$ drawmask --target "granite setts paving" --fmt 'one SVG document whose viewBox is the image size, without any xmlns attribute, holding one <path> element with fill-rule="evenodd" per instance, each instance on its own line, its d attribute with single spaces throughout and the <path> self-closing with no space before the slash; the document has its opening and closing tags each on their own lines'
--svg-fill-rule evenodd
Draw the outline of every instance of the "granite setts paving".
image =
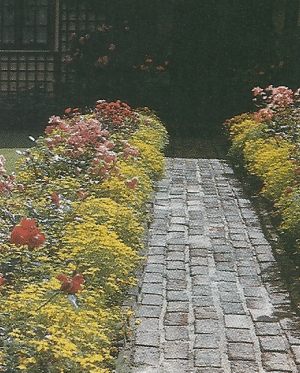
<svg viewBox="0 0 300 373">
<path fill-rule="evenodd" d="M 229 373 L 300 372 L 300 319 L 291 309 L 289 295 L 285 288 L 270 246 L 263 234 L 258 217 L 243 192 L 231 169 L 225 161 L 216 159 L 194 159 L 168 158 L 166 178 L 159 182 L 153 209 L 154 219 L 149 231 L 147 258 L 140 283 L 136 306 L 136 318 L 139 324 L 134 334 L 134 347 L 127 359 L 131 361 L 128 372 L 137 373 Z"/>
</svg>

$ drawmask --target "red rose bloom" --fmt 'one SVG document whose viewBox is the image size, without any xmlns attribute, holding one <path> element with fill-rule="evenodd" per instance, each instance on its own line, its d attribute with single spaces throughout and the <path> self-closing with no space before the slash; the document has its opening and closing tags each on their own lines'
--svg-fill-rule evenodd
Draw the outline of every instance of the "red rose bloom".
<svg viewBox="0 0 300 373">
<path fill-rule="evenodd" d="M 62 274 L 59 274 L 57 277 L 58 280 L 62 281 L 62 284 L 60 290 L 73 295 L 82 290 L 81 283 L 85 282 L 84 281 L 84 276 L 78 273 L 73 277 L 73 279 L 72 280 L 68 280 L 66 276 Z"/>
<path fill-rule="evenodd" d="M 38 247 L 45 242 L 45 236 L 36 225 L 35 220 L 23 218 L 20 226 L 15 226 L 11 234 L 10 238 L 10 242 L 16 245 L 27 245 L 31 249 Z"/>
</svg>

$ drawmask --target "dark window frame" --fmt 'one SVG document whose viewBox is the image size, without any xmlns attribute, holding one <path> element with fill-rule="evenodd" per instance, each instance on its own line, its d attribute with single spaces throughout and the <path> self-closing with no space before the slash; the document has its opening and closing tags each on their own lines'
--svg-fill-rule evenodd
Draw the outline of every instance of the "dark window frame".
<svg viewBox="0 0 300 373">
<path fill-rule="evenodd" d="M 46 13 L 46 19 L 47 17 L 46 25 L 39 25 L 46 30 L 45 42 L 38 42 L 38 30 L 39 24 L 38 24 L 39 0 L 0 0 L 0 49 L 5 50 L 37 50 L 50 51 L 54 49 L 55 29 L 55 1 L 51 0 L 43 0 L 47 4 L 43 6 Z M 9 10 L 13 19 L 12 24 L 6 26 L 4 18 L 5 14 L 4 9 L 9 4 Z M 29 4 L 33 5 L 33 20 L 31 17 L 30 20 L 31 24 L 26 25 L 26 14 L 28 14 L 28 6 Z M 10 26 L 13 31 L 12 41 L 5 41 L 5 27 L 7 32 Z M 33 41 L 26 41 L 25 38 L 26 26 L 30 29 L 33 35 Z"/>
</svg>

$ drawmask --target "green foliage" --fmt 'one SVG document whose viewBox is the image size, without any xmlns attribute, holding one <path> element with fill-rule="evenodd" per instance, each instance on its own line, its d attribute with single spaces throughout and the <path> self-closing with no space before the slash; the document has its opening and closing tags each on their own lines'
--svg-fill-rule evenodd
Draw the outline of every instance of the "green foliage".
<svg viewBox="0 0 300 373">
<path fill-rule="evenodd" d="M 51 117 L 49 126 L 45 130 L 46 135 L 37 139 L 34 147 L 23 152 L 23 157 L 19 163 L 17 177 L 6 174 L 4 157 L 0 156 L 0 286 L 1 300 L 0 309 L 2 345 L 0 351 L 0 370 L 7 372 L 42 372 L 107 373 L 112 372 L 117 351 L 113 344 L 129 335 L 128 319 L 132 314 L 131 310 L 122 307 L 127 290 L 136 283 L 135 273 L 141 262 L 140 251 L 142 247 L 143 224 L 147 216 L 147 204 L 154 189 L 154 182 L 164 175 L 164 160 L 162 149 L 167 140 L 167 134 L 158 118 L 144 114 L 139 115 L 121 103 L 102 103 L 102 108 L 115 111 L 113 115 L 97 110 L 87 115 L 82 115 L 76 110 L 67 109 L 64 118 Z"/>
<path fill-rule="evenodd" d="M 274 205 L 274 210 L 281 222 L 278 229 L 281 239 L 280 243 L 288 252 L 293 254 L 297 266 L 299 266 L 300 254 L 300 228 L 299 224 L 300 218 L 300 166 L 299 133 L 299 89 L 294 93 L 286 87 L 276 87 L 270 86 L 264 90 L 259 87 L 253 89 L 255 96 L 262 100 L 262 108 L 250 117 L 248 113 L 231 119 L 225 122 L 232 145 L 229 153 L 233 164 L 241 167 L 262 182 L 263 186 L 260 193 Z"/>
</svg>

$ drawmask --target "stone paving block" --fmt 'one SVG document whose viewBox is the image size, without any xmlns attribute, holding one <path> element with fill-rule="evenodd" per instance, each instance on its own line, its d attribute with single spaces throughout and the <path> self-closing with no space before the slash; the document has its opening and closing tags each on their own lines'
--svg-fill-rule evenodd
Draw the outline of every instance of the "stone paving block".
<svg viewBox="0 0 300 373">
<path fill-rule="evenodd" d="M 195 305 L 194 310 L 194 314 L 196 319 L 207 319 L 216 320 L 218 319 L 218 315 L 216 310 L 215 307 L 211 306 L 206 307 L 200 306 L 202 307 L 196 307 Z"/>
<path fill-rule="evenodd" d="M 159 328 L 159 319 L 158 317 L 156 318 L 149 317 L 145 318 L 142 318 L 138 321 L 140 321 L 140 323 L 137 327 L 137 332 L 145 332 L 153 330 L 158 330 Z"/>
<path fill-rule="evenodd" d="M 239 294 L 237 293 L 221 292 L 220 295 L 220 300 L 225 302 L 240 303 L 241 303 L 241 298 Z"/>
<path fill-rule="evenodd" d="M 291 318 L 287 317 L 288 318 L 281 319 L 280 322 L 281 327 L 285 330 L 300 330 L 300 319 L 299 317 L 295 317 Z"/>
<path fill-rule="evenodd" d="M 272 253 L 265 253 L 263 254 L 257 254 L 257 258 L 259 262 L 275 262 L 275 259 Z"/>
<path fill-rule="evenodd" d="M 186 292 L 180 291 L 167 291 L 166 297 L 167 301 L 183 301 L 187 302 L 189 301 L 188 294 L 187 296 Z"/>
<path fill-rule="evenodd" d="M 151 366 L 158 366 L 159 364 L 159 358 L 160 356 L 159 349 L 156 347 L 135 346 L 134 357 L 134 363 L 137 364 L 147 364 Z"/>
<path fill-rule="evenodd" d="M 142 293 L 147 294 L 151 294 L 162 295 L 163 293 L 163 286 L 162 284 L 152 283 L 147 282 L 142 284 Z"/>
<path fill-rule="evenodd" d="M 168 279 L 166 289 L 170 291 L 172 290 L 177 291 L 184 291 L 186 289 L 187 285 L 186 280 Z"/>
<path fill-rule="evenodd" d="M 186 246 L 185 244 L 176 245 L 178 244 L 173 245 L 175 244 L 168 244 L 168 252 L 174 252 L 172 251 L 179 252 L 183 252 L 184 254 Z"/>
<path fill-rule="evenodd" d="M 256 362 L 248 361 L 233 361 L 235 362 L 231 362 L 231 373 L 254 373 L 259 372 L 259 368 L 257 363 Z"/>
<path fill-rule="evenodd" d="M 285 352 L 287 351 L 287 346 L 286 341 L 283 337 L 279 336 L 260 336 L 259 339 L 262 351 Z"/>
<path fill-rule="evenodd" d="M 162 306 L 163 302 L 163 298 L 161 295 L 151 294 L 145 294 L 142 296 L 142 300 L 141 304 L 143 305 L 147 305 Z"/>
<path fill-rule="evenodd" d="M 238 272 L 239 276 L 254 276 L 260 273 L 260 272 L 259 268 L 253 266 L 253 267 L 238 266 Z"/>
<path fill-rule="evenodd" d="M 220 344 L 219 337 L 214 334 L 197 334 L 195 337 L 194 348 L 198 349 L 207 349 L 209 348 L 214 349 L 219 348 L 219 342 Z"/>
<path fill-rule="evenodd" d="M 293 345 L 300 345 L 300 331 L 295 331 L 291 330 L 293 331 L 285 331 L 285 333 L 290 344 Z"/>
<path fill-rule="evenodd" d="M 195 266 L 191 266 L 191 276 L 202 275 L 208 275 L 209 271 L 209 269 L 208 265 L 202 265 L 204 266 L 196 265 Z"/>
<path fill-rule="evenodd" d="M 262 286 L 249 286 L 244 287 L 243 291 L 246 298 L 251 297 L 263 297 L 266 295 L 266 291 L 264 287 Z"/>
<path fill-rule="evenodd" d="M 164 325 L 169 326 L 187 326 L 188 324 L 189 318 L 189 314 L 186 312 L 168 312 L 165 314 L 164 321 Z"/>
<path fill-rule="evenodd" d="M 167 238 L 166 240 L 167 244 L 172 245 L 183 245 L 187 244 L 187 236 L 185 232 L 170 232 L 167 234 Z"/>
<path fill-rule="evenodd" d="M 220 247 L 228 246 L 228 240 L 224 238 L 212 238 L 210 239 L 213 246 L 214 247 L 218 247 L 222 246 Z"/>
<path fill-rule="evenodd" d="M 192 300 L 193 306 L 202 306 L 200 307 L 214 306 L 214 301 L 212 296 L 192 296 Z"/>
<path fill-rule="evenodd" d="M 167 241 L 166 235 L 162 234 L 164 235 L 158 235 L 152 236 L 149 240 L 149 246 L 159 246 L 161 247 L 166 245 Z"/>
<path fill-rule="evenodd" d="M 252 338 L 250 332 L 250 330 L 246 329 L 239 329 L 227 328 L 225 332 L 226 332 L 226 338 L 228 342 L 236 342 L 253 343 Z"/>
<path fill-rule="evenodd" d="M 136 335 L 135 344 L 138 346 L 148 346 L 157 347 L 159 346 L 160 338 L 158 330 L 152 330 L 148 331 L 138 331 Z"/>
<path fill-rule="evenodd" d="M 211 246 L 211 239 L 204 235 L 192 235 L 194 236 L 190 236 L 188 242 L 191 249 L 209 249 Z"/>
<path fill-rule="evenodd" d="M 227 292 L 234 293 L 238 293 L 237 285 L 234 283 L 219 282 L 217 285 L 220 292 Z"/>
<path fill-rule="evenodd" d="M 225 302 L 221 302 L 221 306 L 225 315 L 228 314 L 243 315 L 247 314 L 246 313 L 242 304 L 241 303 Z"/>
<path fill-rule="evenodd" d="M 167 304 L 167 312 L 188 312 L 189 310 L 189 306 L 188 302 L 176 301 L 169 301 Z"/>
<path fill-rule="evenodd" d="M 158 306 L 142 305 L 141 304 L 136 313 L 137 318 L 142 317 L 159 317 L 161 313 L 161 308 L 162 307 Z"/>
<path fill-rule="evenodd" d="M 216 262 L 232 262 L 233 258 L 233 254 L 231 253 L 214 253 L 214 258 Z"/>
<path fill-rule="evenodd" d="M 192 276 L 192 282 L 193 286 L 199 286 L 203 285 L 204 286 L 210 284 L 212 280 L 211 279 L 208 275 L 194 275 L 196 276 Z"/>
<path fill-rule="evenodd" d="M 195 349 L 195 367 L 207 367 L 214 368 L 221 367 L 221 360 L 220 353 L 218 349 Z"/>
<path fill-rule="evenodd" d="M 207 258 L 208 253 L 208 249 L 204 248 L 191 248 L 190 252 L 191 260 L 194 257 L 202 257 Z"/>
<path fill-rule="evenodd" d="M 163 247 L 157 246 L 149 246 L 147 251 L 147 255 L 149 256 L 154 255 L 165 255 L 166 253 L 166 247 L 162 246 Z"/>
<path fill-rule="evenodd" d="M 155 263 L 156 264 L 150 264 L 148 262 L 144 269 L 144 273 L 148 273 L 148 272 L 152 273 L 156 273 L 163 274 L 165 270 L 165 266 L 163 264 L 159 264 Z"/>
<path fill-rule="evenodd" d="M 165 326 L 165 339 L 168 340 L 176 341 L 179 340 L 188 340 L 189 337 L 188 330 L 187 326 Z"/>
<path fill-rule="evenodd" d="M 178 359 L 169 359 L 163 362 L 162 368 L 164 373 L 176 373 L 174 372 L 183 373 L 187 373 L 191 372 L 189 368 L 190 364 L 188 360 Z M 144 372 L 142 373 L 146 373 L 148 372 Z"/>
<path fill-rule="evenodd" d="M 193 285 L 192 290 L 192 294 L 195 296 L 207 296 L 212 294 L 212 289 L 210 285 Z"/>
<path fill-rule="evenodd" d="M 232 254 L 233 252 L 233 248 L 229 245 L 228 244 L 224 245 L 215 245 L 214 243 L 213 248 L 214 253 L 227 253 Z"/>
<path fill-rule="evenodd" d="M 147 259 L 146 263 L 149 264 L 157 264 L 164 265 L 165 263 L 165 255 L 152 255 L 148 253 L 147 258 Z"/>
<path fill-rule="evenodd" d="M 235 270 L 234 263 L 226 262 L 218 262 L 220 263 L 216 263 L 216 270 L 219 271 L 224 271 L 235 272 Z"/>
<path fill-rule="evenodd" d="M 234 315 L 227 314 L 229 315 L 224 315 L 225 326 L 229 328 L 248 329 L 250 328 L 251 320 L 249 316 L 245 315 L 238 315 L 232 314 Z"/>
<path fill-rule="evenodd" d="M 256 335 L 261 336 L 274 336 L 279 335 L 281 330 L 280 328 L 280 324 L 277 322 L 255 322 L 255 327 Z"/>
<path fill-rule="evenodd" d="M 190 260 L 189 262 L 191 266 L 207 266 L 208 264 L 208 259 L 207 257 L 197 256 L 191 256 Z"/>
<path fill-rule="evenodd" d="M 167 280 L 171 279 L 171 280 L 175 279 L 176 280 L 185 280 L 186 276 L 186 271 L 184 270 L 166 270 L 166 276 Z"/>
<path fill-rule="evenodd" d="M 226 271 L 216 271 L 216 276 L 218 281 L 233 282 L 235 283 L 236 281 L 236 274 L 234 272 Z"/>
<path fill-rule="evenodd" d="M 170 224 L 183 225 L 187 225 L 188 223 L 188 219 L 185 217 L 179 217 L 175 216 L 177 217 L 172 216 L 170 220 Z"/>
<path fill-rule="evenodd" d="M 261 279 L 257 276 L 249 275 L 251 276 L 240 276 L 239 280 L 242 286 L 245 287 L 259 287 L 262 283 Z"/>
<path fill-rule="evenodd" d="M 162 283 L 163 281 L 163 277 L 164 277 L 162 273 L 154 273 L 148 272 L 144 274 L 143 281 L 145 283 Z"/>
<path fill-rule="evenodd" d="M 198 227 L 190 227 L 189 229 L 189 233 L 188 231 L 189 236 L 194 236 L 203 235 L 205 233 L 204 229 L 205 228 L 200 226 Z"/>
<path fill-rule="evenodd" d="M 166 266 L 167 269 L 170 270 L 185 270 L 185 263 L 182 261 L 167 261 Z"/>
<path fill-rule="evenodd" d="M 189 343 L 184 341 L 166 341 L 164 344 L 164 355 L 165 359 L 188 359 L 189 355 Z"/>
<path fill-rule="evenodd" d="M 287 373 L 292 372 L 292 368 L 291 367 L 289 358 L 287 354 L 278 352 L 266 352 L 262 354 L 262 359 L 264 368 L 268 371 L 275 371 Z"/>
<path fill-rule="evenodd" d="M 253 344 L 240 342 L 235 342 L 237 343 L 228 343 L 228 356 L 229 360 L 238 360 L 255 361 L 255 354 Z"/>
<path fill-rule="evenodd" d="M 171 251 L 173 252 L 168 252 L 166 257 L 166 261 L 168 264 L 168 261 L 180 261 L 184 262 L 185 260 L 185 253 L 183 252 L 179 252 Z"/>
<path fill-rule="evenodd" d="M 299 364 L 300 364 L 300 346 L 298 345 L 293 345 L 292 344 L 291 349 L 295 357 L 296 363 Z"/>
<path fill-rule="evenodd" d="M 222 368 L 212 367 L 214 368 L 207 368 L 203 367 L 201 368 L 195 368 L 195 370 L 191 372 L 192 371 L 188 371 L 185 373 L 224 373 L 224 369 Z"/>
<path fill-rule="evenodd" d="M 203 319 L 196 319 L 195 322 L 195 333 L 204 334 L 208 334 L 215 333 L 217 332 L 219 328 L 219 324 L 217 320 Z"/>
</svg>

